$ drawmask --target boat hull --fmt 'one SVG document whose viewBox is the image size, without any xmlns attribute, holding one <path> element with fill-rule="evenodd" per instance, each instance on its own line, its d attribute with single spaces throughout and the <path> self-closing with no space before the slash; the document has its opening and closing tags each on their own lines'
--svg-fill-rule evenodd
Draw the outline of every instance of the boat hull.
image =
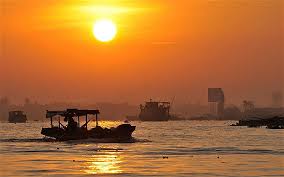
<svg viewBox="0 0 284 177">
<path fill-rule="evenodd" d="M 100 139 L 106 138 L 110 138 L 127 139 L 132 138 L 132 134 L 136 127 L 129 124 L 122 124 L 118 126 L 118 127 L 110 129 L 106 128 L 101 128 L 103 127 L 98 126 L 90 130 L 82 129 L 79 128 L 75 130 L 70 131 L 60 128 L 56 127 L 48 128 L 42 128 L 41 134 L 46 136 L 49 137 L 54 138 L 59 141 L 76 140 L 91 138 Z"/>
<path fill-rule="evenodd" d="M 23 119 L 24 120 L 21 119 L 17 119 L 19 120 L 8 120 L 9 123 L 26 123 L 27 120 Z"/>
</svg>

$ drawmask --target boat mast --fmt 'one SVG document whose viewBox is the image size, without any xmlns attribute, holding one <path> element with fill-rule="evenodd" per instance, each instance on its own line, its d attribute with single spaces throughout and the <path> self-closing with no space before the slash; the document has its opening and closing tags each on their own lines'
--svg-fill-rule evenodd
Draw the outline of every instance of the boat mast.
<svg viewBox="0 0 284 177">
<path fill-rule="evenodd" d="M 50 120 L 51 127 L 53 127 L 53 117 L 51 115 Z"/>
<path fill-rule="evenodd" d="M 78 122 L 78 127 L 80 127 L 80 119 L 79 114 L 77 118 Z"/>
<path fill-rule="evenodd" d="M 96 127 L 98 127 L 98 114 L 96 114 Z"/>
<path fill-rule="evenodd" d="M 86 120 L 86 130 L 87 130 L 88 118 L 87 114 L 88 115 L 87 113 L 85 118 Z"/>
</svg>

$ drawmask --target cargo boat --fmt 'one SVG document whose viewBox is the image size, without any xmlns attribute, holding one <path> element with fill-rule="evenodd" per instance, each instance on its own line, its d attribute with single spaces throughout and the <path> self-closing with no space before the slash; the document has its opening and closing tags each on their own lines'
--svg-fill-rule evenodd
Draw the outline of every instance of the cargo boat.
<svg viewBox="0 0 284 177">
<path fill-rule="evenodd" d="M 145 103 L 145 105 L 140 105 L 140 109 L 139 118 L 141 121 L 167 121 L 171 118 L 170 111 L 170 102 L 162 102 L 152 101 L 152 99 L 150 99 L 150 101 Z"/>
</svg>

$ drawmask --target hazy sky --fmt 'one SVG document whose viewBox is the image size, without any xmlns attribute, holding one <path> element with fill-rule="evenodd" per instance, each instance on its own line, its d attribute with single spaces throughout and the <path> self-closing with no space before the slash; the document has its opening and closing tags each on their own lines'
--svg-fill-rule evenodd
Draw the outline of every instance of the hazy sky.
<svg viewBox="0 0 284 177">
<path fill-rule="evenodd" d="M 41 102 L 54 101 L 73 101 L 92 102 L 105 101 L 139 103 L 150 98 L 171 100 L 174 96 L 177 102 L 206 102 L 207 92 L 207 87 L 223 87 L 227 102 L 239 104 L 244 99 L 252 100 L 259 104 L 270 104 L 272 91 L 284 91 L 284 0 L 158 0 L 154 1 L 118 0 L 47 0 L 43 1 L 35 0 L 2 0 L 0 21 L 1 37 L 0 64 L 0 96 L 7 96 L 18 103 L 28 96 Z M 115 40 L 106 44 L 98 42 L 93 36 L 92 27 L 95 21 L 101 18 L 108 18 L 116 23 L 118 30 Z"/>
</svg>

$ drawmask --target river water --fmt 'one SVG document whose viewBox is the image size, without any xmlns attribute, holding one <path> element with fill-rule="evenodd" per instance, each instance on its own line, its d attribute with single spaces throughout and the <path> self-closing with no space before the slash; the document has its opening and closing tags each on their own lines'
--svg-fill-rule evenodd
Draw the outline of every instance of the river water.
<svg viewBox="0 0 284 177">
<path fill-rule="evenodd" d="M 158 122 L 134 122 L 132 124 L 137 126 L 133 135 L 135 138 L 135 143 L 111 143 L 92 141 L 82 141 L 54 142 L 43 140 L 43 136 L 40 133 L 42 127 L 49 127 L 48 123 L 41 122 L 37 122 L 18 124 L 0 123 L 0 176 L 85 176 L 97 174 L 101 176 L 244 176 L 284 176 L 284 130 L 273 130 L 262 128 L 230 127 L 231 122 L 225 121 L 180 121 Z M 117 125 L 122 122 L 103 121 L 100 125 L 109 127 Z M 91 126 L 95 124 L 93 121 Z"/>
</svg>

